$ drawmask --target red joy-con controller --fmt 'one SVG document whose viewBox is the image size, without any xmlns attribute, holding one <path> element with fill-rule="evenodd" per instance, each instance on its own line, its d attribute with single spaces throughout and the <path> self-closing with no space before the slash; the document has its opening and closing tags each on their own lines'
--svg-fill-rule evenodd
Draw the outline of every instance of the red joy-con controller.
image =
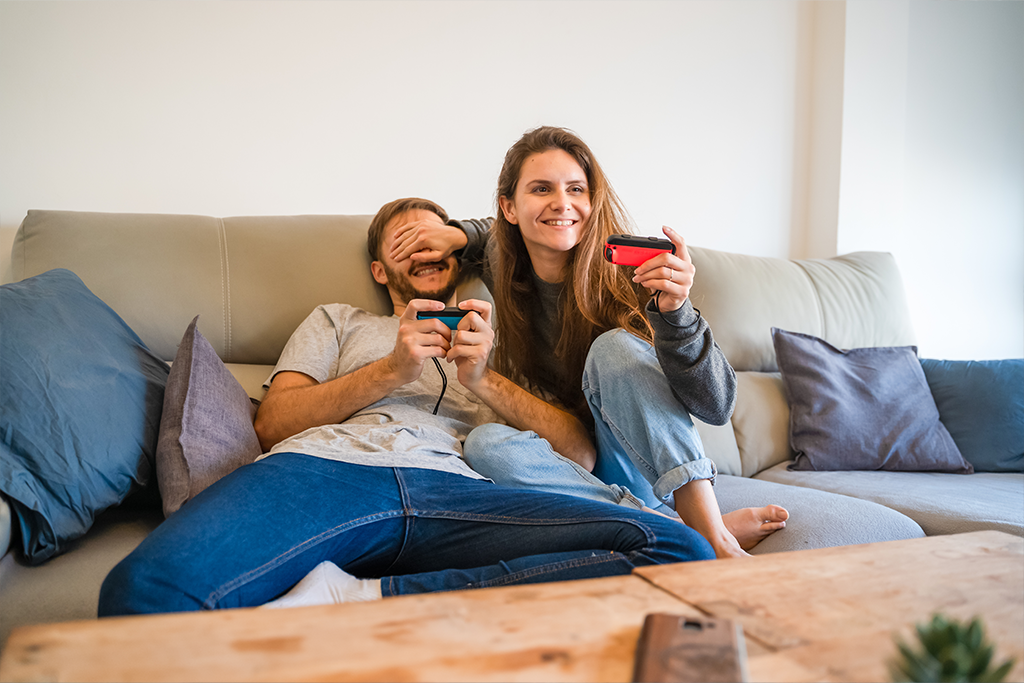
<svg viewBox="0 0 1024 683">
<path fill-rule="evenodd" d="M 610 235 L 606 241 L 604 252 L 604 256 L 607 261 L 618 265 L 637 266 L 663 252 L 675 253 L 675 246 L 670 240 L 653 237 L 647 237 L 624 234 Z"/>
</svg>

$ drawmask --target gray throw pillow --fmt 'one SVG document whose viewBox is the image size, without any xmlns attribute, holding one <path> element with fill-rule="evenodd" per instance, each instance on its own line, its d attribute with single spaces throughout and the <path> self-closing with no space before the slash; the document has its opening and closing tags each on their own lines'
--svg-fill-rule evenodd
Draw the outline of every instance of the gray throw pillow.
<svg viewBox="0 0 1024 683">
<path fill-rule="evenodd" d="M 796 457 L 789 470 L 864 470 L 931 471 L 969 474 L 974 468 L 965 461 L 941 420 L 914 346 L 863 348 L 843 351 L 816 337 L 772 328 L 773 343 L 790 407 L 790 441 Z"/>
<path fill-rule="evenodd" d="M 213 348 L 197 329 L 198 315 L 187 328 L 170 371 L 165 393 L 156 454 L 157 477 L 165 516 L 170 515 L 210 485 L 236 469 L 255 460 L 262 453 L 253 425 L 256 408 L 245 391 L 219 358 Z"/>
</svg>

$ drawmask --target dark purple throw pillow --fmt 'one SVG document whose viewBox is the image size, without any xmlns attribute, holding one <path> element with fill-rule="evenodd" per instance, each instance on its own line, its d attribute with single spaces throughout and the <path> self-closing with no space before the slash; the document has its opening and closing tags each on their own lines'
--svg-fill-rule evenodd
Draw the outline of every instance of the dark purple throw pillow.
<svg viewBox="0 0 1024 683">
<path fill-rule="evenodd" d="M 862 348 L 843 351 L 816 337 L 772 328 L 772 335 L 778 363 L 790 408 L 790 441 L 796 457 L 789 470 L 863 470 L 930 471 L 969 474 L 974 469 L 962 456 L 942 422 L 914 346 Z"/>
<path fill-rule="evenodd" d="M 156 453 L 157 475 L 165 516 L 169 516 L 189 500 L 216 481 L 239 467 L 252 462 L 262 453 L 253 425 L 255 407 L 243 388 L 225 366 L 209 343 L 197 329 L 198 315 L 188 327 L 180 344 L 167 381 Z"/>
</svg>

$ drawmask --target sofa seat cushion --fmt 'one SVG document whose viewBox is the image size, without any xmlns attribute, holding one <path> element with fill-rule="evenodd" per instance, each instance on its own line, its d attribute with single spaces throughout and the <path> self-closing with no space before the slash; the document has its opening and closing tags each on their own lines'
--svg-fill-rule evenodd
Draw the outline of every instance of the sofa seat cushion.
<svg viewBox="0 0 1024 683">
<path fill-rule="evenodd" d="M 874 502 L 900 512 L 917 522 L 928 535 L 952 534 L 982 530 L 997 530 L 1024 537 L 1024 474 L 1006 473 L 977 473 L 968 475 L 928 472 L 853 471 L 836 472 L 789 471 L 786 463 L 781 463 L 756 475 L 755 479 L 841 494 Z"/>
<path fill-rule="evenodd" d="M 0 559 L 0 648 L 13 628 L 25 625 L 96 618 L 100 587 L 110 570 L 138 545 L 164 519 L 159 507 L 142 510 L 127 505 L 108 510 L 98 517 L 89 533 L 68 543 L 68 551 L 39 566 L 29 566 L 14 552 L 9 552 Z"/>
<path fill-rule="evenodd" d="M 791 514 L 786 527 L 772 534 L 755 546 L 750 552 L 755 555 L 771 553 L 918 538 L 925 536 L 921 527 L 912 519 L 894 510 L 872 502 L 803 487 L 789 486 L 753 478 L 719 475 L 715 487 L 716 497 L 723 513 L 747 507 L 760 507 L 771 504 L 781 505 Z"/>
</svg>

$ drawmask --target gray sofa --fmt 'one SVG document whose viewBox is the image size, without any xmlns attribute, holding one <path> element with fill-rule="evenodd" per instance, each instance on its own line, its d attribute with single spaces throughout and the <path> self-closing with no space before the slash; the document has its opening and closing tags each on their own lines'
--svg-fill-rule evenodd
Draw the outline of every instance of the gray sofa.
<svg viewBox="0 0 1024 683">
<path fill-rule="evenodd" d="M 690 250 L 698 272 L 691 298 L 711 324 L 717 340 L 739 375 L 739 395 L 733 420 L 722 428 L 698 424 L 707 453 L 719 466 L 718 497 L 723 511 L 768 503 L 784 504 L 792 514 L 789 526 L 756 546 L 754 554 L 987 529 L 1024 535 L 1024 474 L 946 474 L 911 472 L 791 472 L 786 466 L 794 457 L 788 438 L 789 411 L 769 332 L 772 326 L 817 335 L 842 348 L 912 344 L 914 340 L 899 273 L 892 256 L 880 253 L 858 253 L 834 259 L 798 262 L 738 255 L 694 247 Z M 11 256 L 15 281 L 65 267 L 80 276 L 91 291 L 115 310 L 157 356 L 170 362 L 187 324 L 198 314 L 202 333 L 251 397 L 260 399 L 263 383 L 292 331 L 317 304 L 342 301 L 379 313 L 390 313 L 388 297 L 370 278 L 364 239 L 370 216 L 215 217 L 31 211 L 20 227 Z M 11 509 L 0 499 L 0 643 L 18 625 L 94 617 L 99 587 L 107 572 L 163 520 L 159 505 L 129 502 L 102 513 L 87 535 L 72 542 L 68 550 L 38 566 L 27 566 L 11 543 Z M 488 296 L 479 282 L 469 282 L 461 296 Z"/>
</svg>

